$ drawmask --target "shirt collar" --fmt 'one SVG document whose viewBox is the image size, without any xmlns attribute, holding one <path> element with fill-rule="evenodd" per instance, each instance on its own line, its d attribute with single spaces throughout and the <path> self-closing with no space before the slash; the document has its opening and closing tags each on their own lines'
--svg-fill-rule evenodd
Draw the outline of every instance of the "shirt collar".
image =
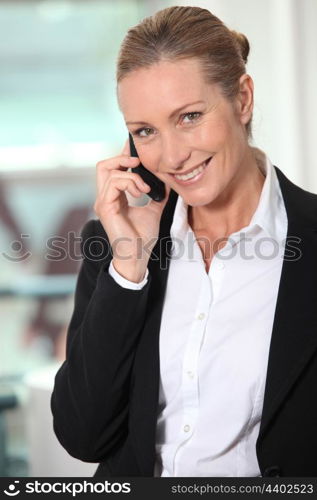
<svg viewBox="0 0 317 500">
<path fill-rule="evenodd" d="M 269 158 L 264 152 L 257 148 L 252 148 L 257 162 L 258 166 L 265 176 L 265 178 L 257 208 L 252 217 L 248 227 L 250 229 L 257 225 L 261 227 L 266 232 L 268 236 L 278 241 L 280 241 L 284 236 L 284 229 L 285 221 L 287 218 L 283 199 L 276 171 Z"/>
<path fill-rule="evenodd" d="M 276 171 L 269 158 L 264 152 L 257 148 L 252 148 L 258 166 L 265 176 L 265 180 L 262 189 L 258 205 L 251 219 L 249 225 L 239 230 L 235 235 L 241 232 L 248 234 L 252 232 L 256 226 L 260 227 L 266 232 L 268 236 L 280 242 L 285 235 L 284 233 L 285 221 L 287 217 L 283 199 Z M 187 232 L 191 229 L 188 223 L 188 206 L 184 201 L 182 197 L 178 196 L 170 232 L 172 238 L 178 238 L 183 240 Z"/>
</svg>

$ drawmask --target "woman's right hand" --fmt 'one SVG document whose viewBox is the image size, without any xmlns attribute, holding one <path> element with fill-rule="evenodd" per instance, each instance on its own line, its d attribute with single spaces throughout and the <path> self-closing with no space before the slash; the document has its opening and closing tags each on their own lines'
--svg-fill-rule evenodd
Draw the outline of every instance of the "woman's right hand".
<svg viewBox="0 0 317 500">
<path fill-rule="evenodd" d="M 161 216 L 169 196 L 170 188 L 165 185 L 166 195 L 162 201 L 158 202 L 152 200 L 145 206 L 129 206 L 125 190 L 133 197 L 139 197 L 150 192 L 150 187 L 145 184 L 139 174 L 127 171 L 128 168 L 136 168 L 140 162 L 139 158 L 130 157 L 129 144 L 127 139 L 122 154 L 97 163 L 97 196 L 94 206 L 95 213 L 99 218 L 107 234 L 113 253 L 113 265 L 120 274 L 131 281 L 139 282 L 143 279 L 151 252 L 157 241 Z"/>
</svg>

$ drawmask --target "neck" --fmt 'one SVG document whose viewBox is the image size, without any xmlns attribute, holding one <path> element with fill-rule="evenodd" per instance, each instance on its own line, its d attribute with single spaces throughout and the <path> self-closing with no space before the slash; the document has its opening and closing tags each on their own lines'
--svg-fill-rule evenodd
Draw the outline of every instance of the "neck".
<svg viewBox="0 0 317 500">
<path fill-rule="evenodd" d="M 265 178 L 258 165 L 255 158 L 250 149 L 246 163 L 240 169 L 238 174 L 223 193 L 215 200 L 207 205 L 196 207 L 188 206 L 188 222 L 194 232 L 200 231 L 223 237 L 228 235 L 248 225 L 257 207 Z"/>
</svg>

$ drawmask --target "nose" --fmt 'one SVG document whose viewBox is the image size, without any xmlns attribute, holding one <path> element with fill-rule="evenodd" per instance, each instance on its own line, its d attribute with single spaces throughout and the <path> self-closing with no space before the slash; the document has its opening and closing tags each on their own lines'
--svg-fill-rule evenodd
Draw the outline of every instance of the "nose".
<svg viewBox="0 0 317 500">
<path fill-rule="evenodd" d="M 180 170 L 184 167 L 183 166 L 190 157 L 191 154 L 190 151 L 184 142 L 184 137 L 179 134 L 178 131 L 173 131 L 161 135 L 161 157 L 159 165 L 159 170 L 162 172 L 170 172 Z"/>
</svg>

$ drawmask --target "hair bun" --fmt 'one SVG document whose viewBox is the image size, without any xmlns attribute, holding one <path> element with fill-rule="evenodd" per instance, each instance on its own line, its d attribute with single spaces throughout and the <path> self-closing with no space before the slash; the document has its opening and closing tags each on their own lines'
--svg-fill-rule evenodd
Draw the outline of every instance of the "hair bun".
<svg viewBox="0 0 317 500">
<path fill-rule="evenodd" d="M 231 33 L 236 42 L 237 46 L 238 44 L 239 51 L 246 65 L 247 62 L 250 49 L 249 41 L 248 41 L 247 37 L 243 34 L 234 30 L 231 30 Z"/>
</svg>

